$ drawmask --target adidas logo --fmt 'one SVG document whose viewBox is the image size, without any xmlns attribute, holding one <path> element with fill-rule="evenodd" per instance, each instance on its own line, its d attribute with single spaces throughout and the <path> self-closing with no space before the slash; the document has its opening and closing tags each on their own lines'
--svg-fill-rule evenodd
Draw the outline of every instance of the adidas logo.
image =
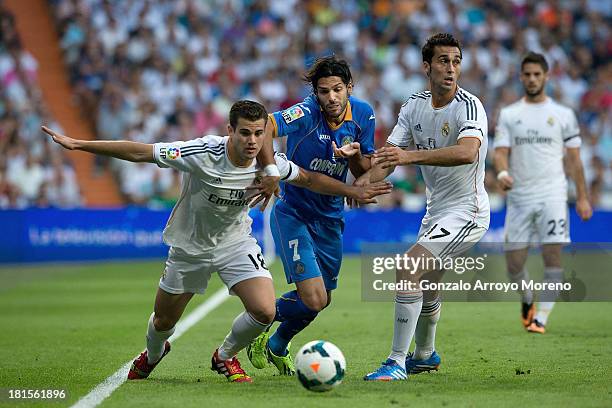
<svg viewBox="0 0 612 408">
<path fill-rule="evenodd" d="M 213 184 L 223 184 L 221 178 L 219 177 L 215 177 L 217 178 L 213 178 L 210 182 Z"/>
<path fill-rule="evenodd" d="M 422 129 L 420 124 L 418 124 L 414 126 L 415 131 L 422 132 Z"/>
</svg>

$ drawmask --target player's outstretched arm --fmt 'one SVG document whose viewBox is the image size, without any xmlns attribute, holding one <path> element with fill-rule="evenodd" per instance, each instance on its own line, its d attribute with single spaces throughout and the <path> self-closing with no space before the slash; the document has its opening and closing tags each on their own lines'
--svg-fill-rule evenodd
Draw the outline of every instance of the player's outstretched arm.
<svg viewBox="0 0 612 408">
<path fill-rule="evenodd" d="M 375 203 L 374 197 L 384 194 L 389 194 L 392 190 L 392 185 L 388 182 L 379 182 L 363 186 L 349 185 L 320 173 L 308 171 L 300 168 L 299 172 L 299 176 L 289 183 L 300 186 L 321 194 L 343 196 L 349 197 L 362 203 Z"/>
<path fill-rule="evenodd" d="M 506 191 L 511 189 L 513 185 L 513 179 L 509 173 L 509 167 L 508 160 L 510 152 L 510 147 L 496 147 L 494 153 L 494 165 L 496 172 L 499 185 L 502 190 Z"/>
<path fill-rule="evenodd" d="M 95 154 L 105 155 L 124 160 L 134 162 L 154 162 L 153 145 L 129 141 L 92 141 L 75 139 L 56 132 L 42 125 L 42 130 L 50 136 L 57 143 L 69 150 L 79 150 Z"/>
<path fill-rule="evenodd" d="M 374 155 L 375 163 L 380 165 L 384 168 L 392 167 L 402 165 L 409 165 L 414 164 L 450 167 L 474 163 L 478 157 L 478 151 L 480 147 L 480 139 L 473 137 L 466 137 L 459 139 L 456 145 L 437 149 L 425 150 L 404 150 L 398 147 L 394 147 L 386 146 L 376 151 Z"/>
<path fill-rule="evenodd" d="M 575 181 L 577 197 L 576 204 L 576 211 L 583 221 L 589 220 L 592 216 L 592 208 L 588 199 L 586 184 L 582 162 L 580 156 L 580 148 L 566 148 L 566 155 L 568 162 L 569 172 L 569 176 Z"/>
</svg>

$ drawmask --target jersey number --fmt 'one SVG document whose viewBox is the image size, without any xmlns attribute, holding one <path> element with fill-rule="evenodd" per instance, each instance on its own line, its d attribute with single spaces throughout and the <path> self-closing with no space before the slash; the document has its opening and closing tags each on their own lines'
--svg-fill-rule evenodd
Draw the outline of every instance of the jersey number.
<svg viewBox="0 0 612 408">
<path fill-rule="evenodd" d="M 257 253 L 256 258 L 252 255 L 248 253 L 248 256 L 250 260 L 257 270 L 261 269 L 260 268 L 260 267 L 266 270 L 268 270 L 267 265 L 266 267 L 265 261 L 261 253 Z"/>
<path fill-rule="evenodd" d="M 293 261 L 299 261 L 301 258 L 298 252 L 298 246 L 299 242 L 298 239 L 296 239 L 288 241 L 289 247 L 289 248 L 293 248 Z"/>
<path fill-rule="evenodd" d="M 550 219 L 547 224 L 551 227 L 547 234 L 548 236 L 555 235 L 564 235 L 565 233 L 566 222 L 565 219 L 560 219 L 558 220 Z M 558 225 L 559 230 L 557 233 L 556 231 Z"/>
<path fill-rule="evenodd" d="M 440 232 L 438 234 L 430 236 L 431 240 L 445 237 L 451 234 L 450 233 L 450 232 L 441 226 L 439 229 Z M 438 225 L 439 224 L 435 224 L 423 237 L 427 237 L 431 234 L 432 234 Z"/>
</svg>

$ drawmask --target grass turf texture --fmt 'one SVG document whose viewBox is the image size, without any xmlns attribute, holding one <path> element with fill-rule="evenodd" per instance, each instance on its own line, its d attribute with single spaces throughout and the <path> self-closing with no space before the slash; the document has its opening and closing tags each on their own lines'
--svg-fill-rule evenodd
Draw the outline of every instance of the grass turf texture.
<svg viewBox="0 0 612 408">
<path fill-rule="evenodd" d="M 343 406 L 360 407 L 387 406 L 397 407 L 434 406 L 609 406 L 612 399 L 612 342 L 612 303 L 558 303 L 549 321 L 548 332 L 545 336 L 527 334 L 519 323 L 519 303 L 444 303 L 437 336 L 437 349 L 442 357 L 441 371 L 410 377 L 408 381 L 392 383 L 365 383 L 361 378 L 386 358 L 391 343 L 393 312 L 392 303 L 361 302 L 359 258 L 347 258 L 344 263 L 338 290 L 334 292 L 332 305 L 309 327 L 294 340 L 293 352 L 312 339 L 326 339 L 338 345 L 347 358 L 347 374 L 342 385 L 330 393 L 318 394 L 305 391 L 295 378 L 277 377 L 274 369 L 254 370 L 243 351 L 239 355 L 244 367 L 254 378 L 254 384 L 231 384 L 209 369 L 211 354 L 223 339 L 241 305 L 237 298 L 229 299 L 176 341 L 171 352 L 147 380 L 125 383 L 103 402 L 102 407 L 147 406 L 170 406 L 195 407 L 224 405 L 250 407 L 298 406 L 315 407 Z M 121 263 L 0 269 L 0 323 L 2 342 L 0 349 L 0 388 L 60 388 L 69 391 L 67 401 L 12 402 L 0 401 L 0 406 L 69 406 L 144 349 L 145 331 L 163 261 L 142 263 Z M 280 263 L 273 264 L 276 288 L 280 294 L 287 290 Z M 207 296 L 195 296 L 185 314 L 205 300 Z M 211 281 L 208 294 L 222 287 L 216 275 Z"/>
</svg>

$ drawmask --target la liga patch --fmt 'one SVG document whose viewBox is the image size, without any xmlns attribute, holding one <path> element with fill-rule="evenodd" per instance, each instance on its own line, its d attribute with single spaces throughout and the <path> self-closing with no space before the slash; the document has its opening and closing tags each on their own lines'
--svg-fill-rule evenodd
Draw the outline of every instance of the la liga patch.
<svg viewBox="0 0 612 408">
<path fill-rule="evenodd" d="M 304 112 L 301 107 L 297 106 L 294 106 L 290 108 L 285 110 L 281 113 L 281 114 L 285 122 L 288 124 L 304 116 Z"/>
<path fill-rule="evenodd" d="M 174 160 L 180 157 L 180 150 L 179 148 L 171 147 L 173 148 L 169 148 L 167 154 L 168 158 Z"/>
</svg>

